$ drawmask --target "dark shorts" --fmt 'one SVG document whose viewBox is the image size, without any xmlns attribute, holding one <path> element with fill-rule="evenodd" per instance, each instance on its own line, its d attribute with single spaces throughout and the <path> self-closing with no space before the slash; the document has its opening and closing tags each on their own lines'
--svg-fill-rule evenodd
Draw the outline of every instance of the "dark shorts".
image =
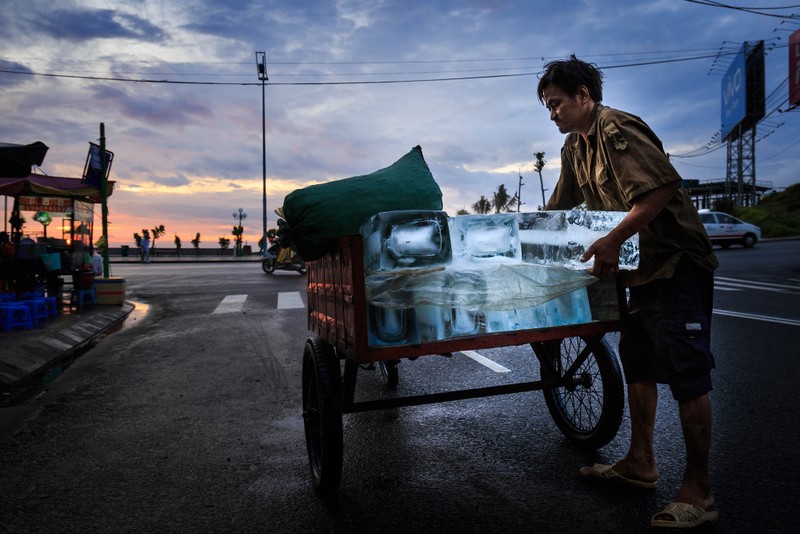
<svg viewBox="0 0 800 534">
<path fill-rule="evenodd" d="M 643 285 L 630 287 L 629 314 L 623 321 L 619 350 L 627 383 L 649 381 L 668 384 L 675 399 L 679 401 L 690 400 L 712 391 L 710 371 L 716 365 L 710 349 L 710 329 L 713 304 L 713 273 L 701 267 L 684 257 L 679 263 L 672 278 L 653 281 Z"/>
</svg>

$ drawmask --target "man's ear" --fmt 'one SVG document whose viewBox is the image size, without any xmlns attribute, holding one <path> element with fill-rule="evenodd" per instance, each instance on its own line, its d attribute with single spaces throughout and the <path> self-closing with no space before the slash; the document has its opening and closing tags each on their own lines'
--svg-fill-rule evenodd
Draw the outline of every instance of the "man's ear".
<svg viewBox="0 0 800 534">
<path fill-rule="evenodd" d="M 581 85 L 577 87 L 578 92 L 578 96 L 580 100 L 581 103 L 584 104 L 591 98 L 589 92 L 588 87 L 584 85 Z"/>
</svg>

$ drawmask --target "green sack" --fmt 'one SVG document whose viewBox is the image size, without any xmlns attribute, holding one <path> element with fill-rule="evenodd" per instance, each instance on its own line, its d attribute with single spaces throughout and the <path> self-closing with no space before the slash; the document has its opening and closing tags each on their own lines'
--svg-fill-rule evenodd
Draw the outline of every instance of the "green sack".
<svg viewBox="0 0 800 534">
<path fill-rule="evenodd" d="M 397 210 L 442 210 L 442 193 L 423 157 L 421 146 L 416 146 L 408 153 L 390 166 L 367 175 L 359 176 L 311 186 L 294 191 L 285 198 L 282 213 L 285 219 L 285 229 L 291 243 L 303 259 L 310 261 L 322 257 L 335 246 L 337 238 L 344 235 L 357 233 L 363 223 L 376 213 Z"/>
</svg>

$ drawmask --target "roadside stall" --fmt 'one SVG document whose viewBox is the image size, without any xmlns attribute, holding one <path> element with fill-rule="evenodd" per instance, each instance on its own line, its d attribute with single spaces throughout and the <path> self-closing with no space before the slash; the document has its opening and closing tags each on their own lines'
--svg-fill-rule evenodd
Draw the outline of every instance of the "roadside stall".
<svg viewBox="0 0 800 534">
<path fill-rule="evenodd" d="M 18 294 L 46 290 L 47 294 L 60 300 L 64 283 L 62 276 L 69 276 L 77 286 L 82 278 L 91 275 L 91 254 L 93 239 L 94 206 L 100 202 L 100 191 L 78 178 L 48 176 L 32 174 L 24 177 L 0 177 L 0 195 L 5 196 L 4 225 L 0 239 L 2 250 L 0 261 L 0 292 Z M 109 196 L 114 182 L 109 182 Z M 9 200 L 13 200 L 12 207 L 8 207 Z"/>
</svg>

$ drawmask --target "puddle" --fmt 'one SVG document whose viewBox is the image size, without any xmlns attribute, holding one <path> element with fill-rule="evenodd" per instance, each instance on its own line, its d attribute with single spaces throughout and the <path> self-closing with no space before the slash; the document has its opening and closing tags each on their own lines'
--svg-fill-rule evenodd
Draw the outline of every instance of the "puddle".
<svg viewBox="0 0 800 534">
<path fill-rule="evenodd" d="M 128 301 L 135 306 L 134 308 L 126 318 L 114 331 L 121 331 L 136 326 L 146 315 L 149 311 L 151 305 L 140 302 L 128 300 Z"/>
</svg>

